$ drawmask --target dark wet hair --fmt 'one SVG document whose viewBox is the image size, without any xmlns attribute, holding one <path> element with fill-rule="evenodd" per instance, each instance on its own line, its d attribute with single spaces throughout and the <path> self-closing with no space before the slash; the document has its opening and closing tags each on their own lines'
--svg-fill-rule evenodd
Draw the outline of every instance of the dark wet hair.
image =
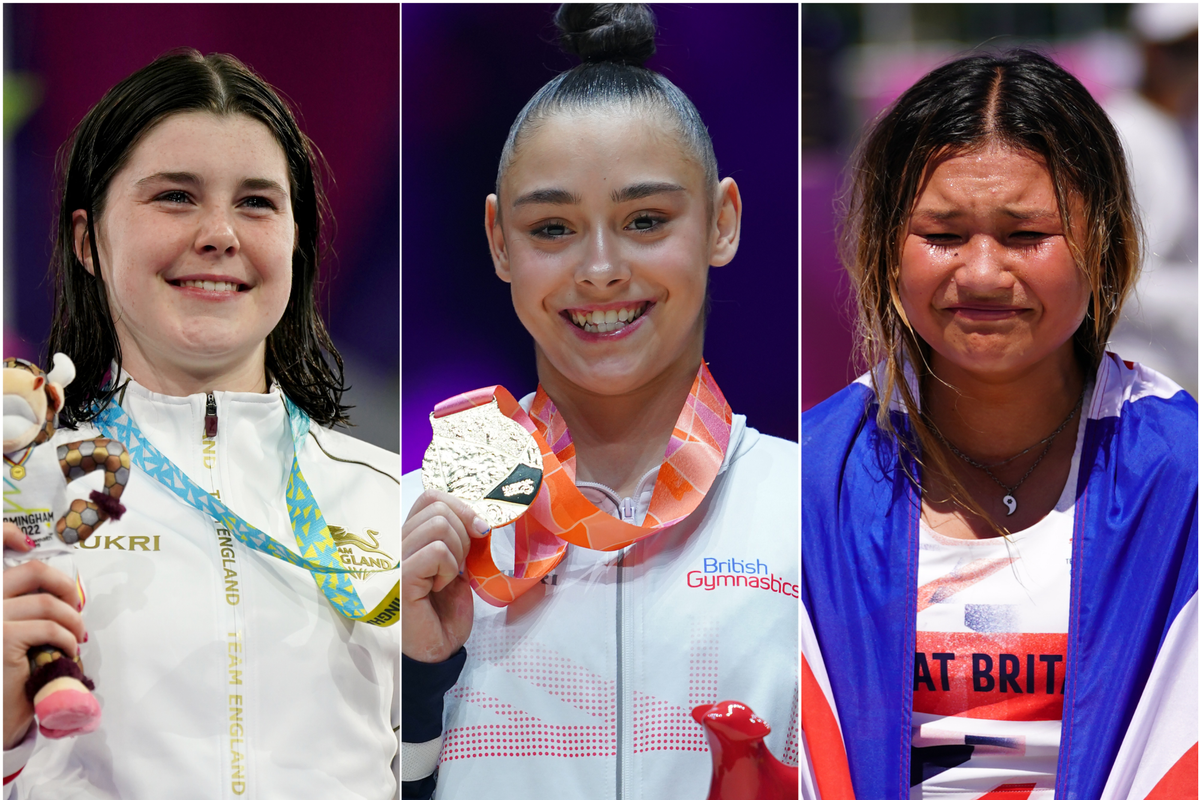
<svg viewBox="0 0 1200 800">
<path fill-rule="evenodd" d="M 685 147 L 703 169 L 706 186 L 715 188 L 718 181 L 717 164 L 710 136 L 694 105 L 683 92 L 664 76 L 641 66 L 655 51 L 655 17 L 647 6 L 639 4 L 563 4 L 557 11 L 554 21 L 560 32 L 559 42 L 563 50 L 581 58 L 582 63 L 552 79 L 535 94 L 516 117 L 503 149 L 497 176 L 496 192 L 499 197 L 502 178 L 530 130 L 555 113 L 580 111 L 607 106 L 658 113 L 671 122 Z"/>
<path fill-rule="evenodd" d="M 946 156 L 969 152 L 996 143 L 1033 155 L 1044 163 L 1055 191 L 1068 245 L 1092 292 L 1086 317 L 1074 336 L 1076 354 L 1086 374 L 1095 370 L 1140 268 L 1140 230 L 1124 155 L 1117 133 L 1104 111 L 1078 80 L 1047 57 L 1026 49 L 964 58 L 935 69 L 906 91 L 878 121 L 858 150 L 851 169 L 842 240 L 842 258 L 856 289 L 859 352 L 868 365 L 881 364 L 872 374 L 879 403 L 879 424 L 890 431 L 888 408 L 898 393 L 923 451 L 937 463 L 941 450 L 919 411 L 918 399 L 904 378 L 906 364 L 923 380 L 928 374 L 928 346 L 905 320 L 898 289 L 903 242 L 912 212 L 933 164 Z M 1080 212 L 1075 226 L 1068 211 L 1073 200 Z M 956 496 L 967 497 L 961 486 L 953 486 Z"/>
<path fill-rule="evenodd" d="M 103 216 L 107 187 L 145 135 L 167 117 L 182 112 L 205 111 L 220 115 L 244 114 L 264 124 L 279 143 L 287 159 L 293 216 L 297 229 L 289 299 L 282 318 L 266 339 L 265 368 L 289 398 L 319 424 L 347 423 L 343 363 L 316 308 L 315 291 L 319 265 L 325 246 L 324 232 L 331 222 L 319 172 L 326 167 L 320 153 L 298 126 L 292 111 L 271 86 L 239 60 L 227 54 L 204 55 L 190 48 L 167 53 L 114 86 L 85 116 L 57 156 L 61 197 L 55 247 L 50 267 L 54 288 L 54 314 L 46 356 L 63 351 L 76 363 L 77 379 L 69 386 L 62 416 L 69 426 L 94 418 L 98 406 L 107 403 L 116 387 L 104 383 L 114 361 L 119 369 L 123 360 L 104 285 L 104 265 L 100 263 L 95 234 L 97 221 Z M 95 275 L 86 270 L 75 254 L 73 212 L 87 211 L 87 238 Z"/>
</svg>

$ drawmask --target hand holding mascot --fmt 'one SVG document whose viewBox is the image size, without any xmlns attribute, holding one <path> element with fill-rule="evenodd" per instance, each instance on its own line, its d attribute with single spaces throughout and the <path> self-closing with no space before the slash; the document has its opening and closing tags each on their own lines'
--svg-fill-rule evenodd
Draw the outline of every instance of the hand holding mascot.
<svg viewBox="0 0 1200 800">
<path fill-rule="evenodd" d="M 84 594 L 75 570 L 70 545 L 86 540 L 106 518 L 119 519 L 125 509 L 118 501 L 128 480 L 131 463 L 123 444 L 103 437 L 73 442 L 55 448 L 42 446 L 52 438 L 64 399 L 64 387 L 72 381 L 76 372 L 70 359 L 59 352 L 49 375 L 29 362 L 14 358 L 4 359 L 3 382 L 4 407 L 3 438 L 5 472 L 4 519 L 17 525 L 35 546 L 28 554 L 7 550 L 3 559 L 6 569 L 32 559 L 50 562 L 74 580 L 82 609 Z M 69 658 L 57 647 L 42 645 L 27 650 L 31 673 L 24 690 L 32 703 L 41 734 L 51 739 L 91 732 L 99 726 L 101 710 L 78 658 Z M 67 484 L 97 469 L 105 470 L 104 491 L 92 491 L 88 499 L 76 499 L 67 504 Z"/>
</svg>

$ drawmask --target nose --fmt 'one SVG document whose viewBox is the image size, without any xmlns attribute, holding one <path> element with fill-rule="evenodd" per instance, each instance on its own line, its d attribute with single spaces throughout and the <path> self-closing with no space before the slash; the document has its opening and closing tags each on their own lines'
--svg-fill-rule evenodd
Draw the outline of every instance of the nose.
<svg viewBox="0 0 1200 800">
<path fill-rule="evenodd" d="M 578 283 L 588 285 L 597 289 L 608 289 L 619 285 L 631 278 L 628 266 L 618 252 L 614 242 L 607 231 L 597 228 L 588 238 L 582 257 L 576 268 L 575 278 Z"/>
<path fill-rule="evenodd" d="M 960 262 L 954 272 L 954 279 L 959 288 L 981 294 L 993 293 L 1011 289 L 1016 281 L 1010 269 L 1008 249 L 993 237 L 984 235 L 975 235 L 960 249 L 957 260 Z"/>
<path fill-rule="evenodd" d="M 221 208 L 212 208 L 202 215 L 196 239 L 196 249 L 203 254 L 214 253 L 229 255 L 236 253 L 240 246 L 231 213 L 227 209 Z"/>
</svg>

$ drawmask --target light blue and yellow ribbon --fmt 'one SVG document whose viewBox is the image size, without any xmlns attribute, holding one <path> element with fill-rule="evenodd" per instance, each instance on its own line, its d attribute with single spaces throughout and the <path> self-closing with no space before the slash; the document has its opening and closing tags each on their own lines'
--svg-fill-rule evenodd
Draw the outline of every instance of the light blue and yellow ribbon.
<svg viewBox="0 0 1200 800">
<path fill-rule="evenodd" d="M 311 423 L 307 415 L 284 396 L 293 440 L 293 460 L 286 490 L 288 511 L 301 555 L 295 553 L 243 520 L 218 499 L 195 484 L 185 473 L 150 442 L 125 410 L 113 399 L 96 417 L 94 422 L 104 435 L 122 442 L 129 452 L 134 465 L 155 479 L 185 502 L 222 524 L 243 545 L 309 571 L 317 585 L 337 611 L 348 618 L 381 626 L 392 625 L 399 617 L 399 582 L 376 607 L 368 611 L 363 605 L 349 577 L 349 573 L 382 572 L 397 569 L 398 563 L 387 570 L 347 570 L 341 562 L 336 544 L 300 468 L 298 457 L 299 446 Z"/>
</svg>

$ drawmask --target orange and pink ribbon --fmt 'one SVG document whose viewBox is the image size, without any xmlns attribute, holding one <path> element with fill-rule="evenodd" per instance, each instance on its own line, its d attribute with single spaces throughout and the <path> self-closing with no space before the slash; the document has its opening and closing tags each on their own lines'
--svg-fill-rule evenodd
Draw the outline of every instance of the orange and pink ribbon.
<svg viewBox="0 0 1200 800">
<path fill-rule="evenodd" d="M 540 385 L 528 414 L 503 386 L 488 387 L 452 397 L 436 406 L 434 416 L 439 418 L 496 400 L 501 412 L 521 425 L 535 438 L 543 458 L 543 483 L 529 510 L 516 521 L 514 570 L 511 576 L 498 568 L 491 554 L 491 534 L 473 541 L 464 569 L 476 594 L 489 604 L 500 607 L 510 604 L 549 574 L 565 557 L 568 544 L 601 551 L 616 551 L 686 518 L 701 504 L 724 461 L 732 425 L 732 410 L 703 362 L 669 440 L 644 522 L 639 527 L 615 518 L 589 502 L 575 485 L 575 449 L 565 422 Z"/>
</svg>

